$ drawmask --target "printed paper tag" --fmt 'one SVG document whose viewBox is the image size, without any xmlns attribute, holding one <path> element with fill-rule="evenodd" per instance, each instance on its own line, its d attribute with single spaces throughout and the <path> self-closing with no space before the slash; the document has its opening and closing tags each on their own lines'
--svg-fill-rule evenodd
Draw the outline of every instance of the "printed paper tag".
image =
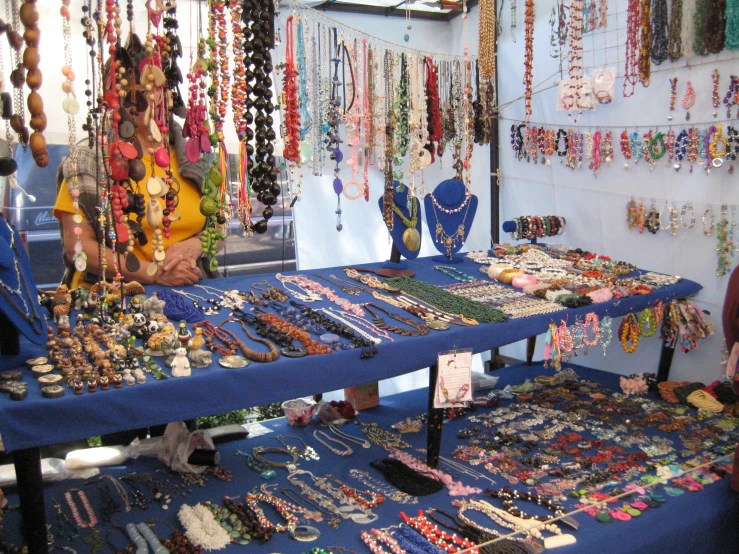
<svg viewBox="0 0 739 554">
<path fill-rule="evenodd" d="M 458 406 L 472 399 L 471 372 L 472 350 L 466 349 L 440 353 L 437 360 L 438 370 L 434 400 L 434 408 L 448 408 Z"/>
</svg>

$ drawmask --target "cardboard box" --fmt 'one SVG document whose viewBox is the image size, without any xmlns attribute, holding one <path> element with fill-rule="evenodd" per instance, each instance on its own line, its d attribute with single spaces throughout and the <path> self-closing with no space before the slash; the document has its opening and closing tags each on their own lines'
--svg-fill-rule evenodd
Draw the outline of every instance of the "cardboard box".
<svg viewBox="0 0 739 554">
<path fill-rule="evenodd" d="M 374 382 L 367 384 L 353 387 L 345 388 L 344 391 L 346 401 L 350 402 L 356 411 L 360 411 L 380 405 L 379 392 L 379 386 L 378 382 Z"/>
</svg>

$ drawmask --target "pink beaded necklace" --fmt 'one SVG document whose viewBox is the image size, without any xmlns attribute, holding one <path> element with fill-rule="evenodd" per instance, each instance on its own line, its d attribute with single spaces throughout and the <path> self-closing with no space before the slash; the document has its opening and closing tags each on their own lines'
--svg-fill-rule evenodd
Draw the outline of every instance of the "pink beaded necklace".
<svg viewBox="0 0 739 554">
<path fill-rule="evenodd" d="M 98 522 L 96 515 L 85 492 L 78 489 L 69 489 L 65 494 L 65 498 L 68 506 L 71 512 L 76 525 L 81 529 L 92 528 L 96 526 Z M 79 510 L 75 502 L 73 495 L 75 492 L 79 498 L 88 517 L 89 521 L 83 521 Z"/>
</svg>

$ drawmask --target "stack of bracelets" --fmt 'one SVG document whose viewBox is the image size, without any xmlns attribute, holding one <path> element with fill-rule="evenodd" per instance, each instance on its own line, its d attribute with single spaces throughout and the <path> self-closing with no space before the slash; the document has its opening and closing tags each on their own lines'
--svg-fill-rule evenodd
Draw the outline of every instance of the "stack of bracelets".
<svg viewBox="0 0 739 554">
<path fill-rule="evenodd" d="M 536 238 L 549 237 L 560 235 L 564 233 L 566 228 L 564 218 L 557 216 L 552 215 L 548 216 L 522 216 L 511 221 L 516 225 L 516 230 L 510 232 L 512 240 L 532 240 Z"/>
</svg>

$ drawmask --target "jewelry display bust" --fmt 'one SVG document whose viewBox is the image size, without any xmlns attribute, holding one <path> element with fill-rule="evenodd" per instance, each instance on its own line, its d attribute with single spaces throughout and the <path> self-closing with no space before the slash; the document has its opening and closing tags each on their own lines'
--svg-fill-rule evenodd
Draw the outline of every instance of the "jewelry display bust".
<svg viewBox="0 0 739 554">
<path fill-rule="evenodd" d="M 447 263 L 461 263 L 465 258 L 456 254 L 463 246 L 469 234 L 475 215 L 478 204 L 478 198 L 469 191 L 461 180 L 449 179 L 439 184 L 433 192 L 427 195 L 424 200 L 425 211 L 433 243 L 442 256 L 436 256 L 432 260 Z"/>
<path fill-rule="evenodd" d="M 416 197 L 409 194 L 409 188 L 403 185 L 395 179 L 393 201 L 394 205 L 393 214 L 393 227 L 390 231 L 393 242 L 402 257 L 411 260 L 417 258 L 420 252 L 422 231 L 422 219 L 420 215 L 420 200 Z M 384 200 L 381 196 L 378 201 L 380 212 L 384 214 Z"/>
</svg>

